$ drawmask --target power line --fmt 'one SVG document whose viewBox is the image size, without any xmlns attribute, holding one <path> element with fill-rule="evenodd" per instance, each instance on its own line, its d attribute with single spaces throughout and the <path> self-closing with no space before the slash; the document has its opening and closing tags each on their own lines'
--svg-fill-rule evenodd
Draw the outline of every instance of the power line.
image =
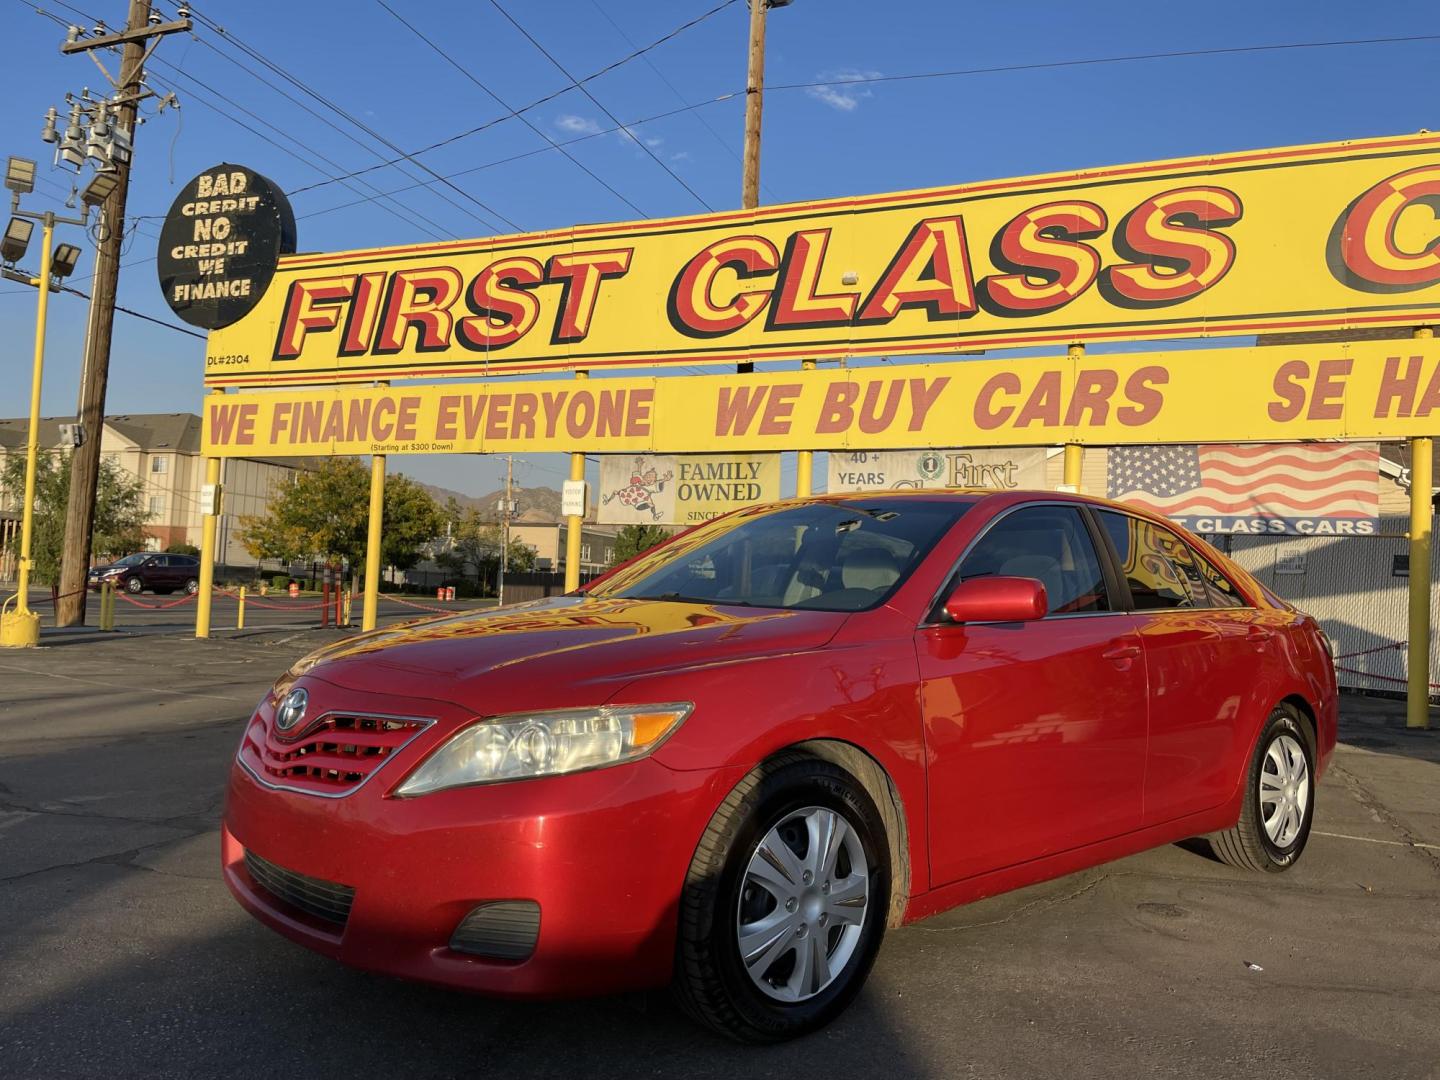
<svg viewBox="0 0 1440 1080">
<path fill-rule="evenodd" d="M 557 99 L 572 89 L 582 86 L 649 52 L 739 1 L 735 0 L 723 0 L 723 2 L 685 23 L 648 45 L 633 52 L 578 80 L 572 80 L 571 84 L 560 88 L 519 108 L 516 112 L 525 113 Z M 409 156 L 418 157 L 475 135 L 510 119 L 508 115 L 489 120 L 472 128 L 465 130 L 413 151 Z M 349 178 L 392 165 L 405 158 L 397 158 L 346 175 Z M 289 192 L 294 195 L 325 185 L 315 184 Z"/>
<path fill-rule="evenodd" d="M 569 160 L 642 218 L 649 216 L 619 191 L 572 155 L 532 121 L 515 110 L 490 88 L 383 0 L 377 0 L 378 4 L 411 32 L 504 109 L 511 116 L 519 120 L 548 143 L 551 148 L 558 150 Z"/>
<path fill-rule="evenodd" d="M 739 92 L 730 92 L 705 101 L 686 105 L 615 127 L 599 130 L 556 143 L 554 147 L 543 146 L 447 174 L 453 177 L 466 175 L 549 152 L 553 148 L 567 147 L 628 129 L 632 129 L 653 121 L 681 114 L 735 98 Z M 309 218 L 367 203 L 368 197 L 336 205 L 296 216 L 300 218 Z M 388 190 L 385 194 L 393 195 L 419 187 L 426 186 L 434 182 L 422 180 L 406 186 Z"/>
<path fill-rule="evenodd" d="M 345 167 L 316 150 L 299 137 L 295 136 L 266 120 L 217 89 L 159 58 L 152 58 L 152 63 L 171 71 L 192 85 L 184 94 L 226 119 L 263 139 L 309 168 L 327 177 L 333 175 L 316 165 L 313 159 L 319 159 L 341 173 Z M 412 227 L 427 231 L 433 236 L 448 236 L 455 239 L 458 235 L 412 207 L 382 205 L 383 208 Z M 264 134 L 235 116 L 235 110 L 245 114 L 277 135 L 304 149 L 308 153 L 298 153 L 268 138 Z M 213 95 L 231 108 L 224 110 L 205 98 L 206 93 Z M 171 89 L 152 76 L 150 81 L 163 89 Z M 358 194 L 364 193 L 353 184 L 346 182 L 345 186 Z M 366 181 L 357 181 L 369 189 L 378 193 L 378 189 Z"/>
<path fill-rule="evenodd" d="M 1367 45 L 1393 44 L 1440 40 L 1440 34 L 1357 39 L 1344 39 L 1316 42 L 1299 42 L 1120 55 L 1114 56 L 905 74 L 864 76 L 813 82 L 767 85 L 766 90 L 810 89 L 920 80 L 1117 64 L 1157 60 Z"/>
<path fill-rule="evenodd" d="M 450 181 L 446 180 L 428 166 L 359 119 L 238 38 L 206 15 L 191 8 L 192 15 L 210 30 L 309 96 L 400 156 L 394 163 L 405 160 L 440 180 L 463 198 L 517 231 L 522 230 L 519 225 L 472 194 Z M 500 231 L 493 222 L 469 210 L 470 215 L 493 231 Z"/>
<path fill-rule="evenodd" d="M 490 0 L 491 5 L 538 51 L 558 70 L 613 123 L 619 125 L 620 121 L 548 51 L 496 0 Z M 708 211 L 713 211 L 713 207 L 681 177 L 653 152 L 650 146 L 643 139 L 635 138 L 632 134 L 631 139 L 659 166 L 679 184 Z"/>
<path fill-rule="evenodd" d="M 697 114 L 695 118 L 700 125 L 704 127 L 721 147 L 738 163 L 742 161 L 741 153 L 715 129 L 703 115 Z M 597 0 L 590 0 L 591 4 L 627 44 L 635 49 L 635 43 L 625 31 Z M 684 103 L 685 99 L 678 89 L 649 57 L 644 56 L 644 63 L 671 92 L 677 101 Z M 774 198 L 773 192 L 761 182 L 767 194 Z"/>
</svg>

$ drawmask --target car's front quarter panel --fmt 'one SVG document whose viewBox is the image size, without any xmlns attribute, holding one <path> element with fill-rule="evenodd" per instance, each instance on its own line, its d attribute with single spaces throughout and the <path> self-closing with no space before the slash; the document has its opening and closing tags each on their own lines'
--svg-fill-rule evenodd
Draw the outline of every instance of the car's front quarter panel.
<svg viewBox="0 0 1440 1080">
<path fill-rule="evenodd" d="M 877 632 L 877 624 L 899 628 L 904 622 L 876 612 L 857 614 L 823 650 L 766 657 L 673 676 L 656 674 L 624 688 L 615 702 L 685 700 L 695 702 L 695 712 L 655 753 L 656 760 L 677 771 L 736 769 L 742 774 L 786 747 L 822 739 L 853 745 L 877 762 L 893 784 L 906 820 L 912 891 L 927 889 L 925 748 L 920 716 L 913 630 L 902 635 Z"/>
</svg>

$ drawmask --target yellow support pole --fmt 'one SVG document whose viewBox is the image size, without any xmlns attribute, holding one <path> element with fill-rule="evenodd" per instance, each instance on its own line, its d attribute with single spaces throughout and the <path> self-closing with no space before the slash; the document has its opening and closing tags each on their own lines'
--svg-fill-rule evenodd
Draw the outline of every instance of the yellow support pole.
<svg viewBox="0 0 1440 1080">
<path fill-rule="evenodd" d="M 1063 483 L 1065 490 L 1077 492 L 1081 491 L 1081 483 L 1084 454 L 1084 446 L 1077 444 L 1066 444 L 1064 448 L 1063 471 Z"/>
<path fill-rule="evenodd" d="M 375 630 L 378 615 L 383 507 L 386 465 L 386 455 L 374 454 L 372 460 L 362 619 L 362 631 Z"/>
<path fill-rule="evenodd" d="M 200 572 L 197 595 L 196 627 L 195 635 L 198 640 L 210 637 L 218 513 L 203 515 Z M 214 488 L 220 483 L 221 459 L 212 457 L 206 459 L 206 484 Z M 211 508 L 217 511 L 221 509 L 218 505 Z"/>
<path fill-rule="evenodd" d="M 566 520 L 565 593 L 573 593 L 579 589 L 581 569 L 580 565 L 583 524 L 583 516 L 568 516 Z M 585 455 L 583 451 L 571 453 L 569 480 L 583 482 L 585 478 Z M 578 380 L 588 380 L 588 372 L 581 370 L 575 373 Z"/>
<path fill-rule="evenodd" d="M 1064 448 L 1063 469 L 1063 490 L 1079 492 L 1081 488 L 1084 456 L 1084 447 L 1078 444 L 1066 444 Z M 1068 346 L 1067 354 L 1070 359 L 1078 360 L 1084 357 L 1085 347 L 1082 343 L 1073 343 Z"/>
<path fill-rule="evenodd" d="M 14 609 L 7 611 L 0 607 L 0 647 L 35 647 L 39 640 L 39 616 L 28 607 L 34 516 L 34 508 L 38 461 L 41 394 L 52 258 L 53 216 L 47 212 L 43 220 L 41 264 L 38 278 L 31 282 L 38 285 L 37 319 L 35 332 L 30 409 L 27 437 L 27 452 L 17 590 Z"/>
<path fill-rule="evenodd" d="M 236 630 L 244 630 L 245 613 L 246 587 L 242 584 L 239 588 L 237 613 Z"/>
<path fill-rule="evenodd" d="M 100 609 L 100 630 L 107 632 L 114 630 L 115 603 L 114 588 L 113 584 L 107 581 L 101 584 Z"/>
<path fill-rule="evenodd" d="M 1433 510 L 1433 440 L 1429 437 L 1410 438 L 1409 635 L 1407 654 L 1407 728 L 1426 729 L 1429 723 L 1431 600 L 1431 541 Z M 1433 336 L 1431 328 L 1417 328 L 1414 333 L 1415 338 L 1429 338 Z"/>
<path fill-rule="evenodd" d="M 809 450 L 797 451 L 796 495 L 801 498 L 813 494 L 814 485 L 813 470 L 813 464 L 814 452 Z M 816 362 L 812 360 L 803 360 L 801 366 L 803 371 L 812 371 L 816 369 Z"/>
</svg>

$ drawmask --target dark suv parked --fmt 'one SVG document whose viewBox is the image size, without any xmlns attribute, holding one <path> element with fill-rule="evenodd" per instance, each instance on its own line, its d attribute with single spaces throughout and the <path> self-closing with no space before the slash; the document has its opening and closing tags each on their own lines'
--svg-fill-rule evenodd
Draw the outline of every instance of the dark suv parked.
<svg viewBox="0 0 1440 1080">
<path fill-rule="evenodd" d="M 148 590 L 164 595 L 180 590 L 193 594 L 198 591 L 200 562 L 194 555 L 143 552 L 127 556 L 111 564 L 94 568 L 88 573 L 89 588 L 98 589 L 106 580 L 133 595 Z"/>
</svg>

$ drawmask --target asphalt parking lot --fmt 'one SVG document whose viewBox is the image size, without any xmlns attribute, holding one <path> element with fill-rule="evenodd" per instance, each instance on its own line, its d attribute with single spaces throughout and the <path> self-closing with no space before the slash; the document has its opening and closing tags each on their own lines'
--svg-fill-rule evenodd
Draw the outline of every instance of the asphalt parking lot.
<svg viewBox="0 0 1440 1080">
<path fill-rule="evenodd" d="M 1293 873 L 1252 877 L 1177 845 L 968 907 L 890 934 L 858 1005 L 827 1031 L 780 1048 L 739 1048 L 692 1026 L 656 995 L 548 1004 L 503 1003 L 419 987 L 342 968 L 278 937 L 243 914 L 219 880 L 217 826 L 223 781 L 244 717 L 276 673 L 328 635 L 296 627 L 197 641 L 177 633 L 51 639 L 39 650 L 0 653 L 0 1077 L 396 1077 L 933 1077 L 1426 1077 L 1440 1074 L 1440 732 L 1406 733 L 1397 703 L 1347 697 L 1338 754 L 1322 787 L 1311 848 Z"/>
</svg>

